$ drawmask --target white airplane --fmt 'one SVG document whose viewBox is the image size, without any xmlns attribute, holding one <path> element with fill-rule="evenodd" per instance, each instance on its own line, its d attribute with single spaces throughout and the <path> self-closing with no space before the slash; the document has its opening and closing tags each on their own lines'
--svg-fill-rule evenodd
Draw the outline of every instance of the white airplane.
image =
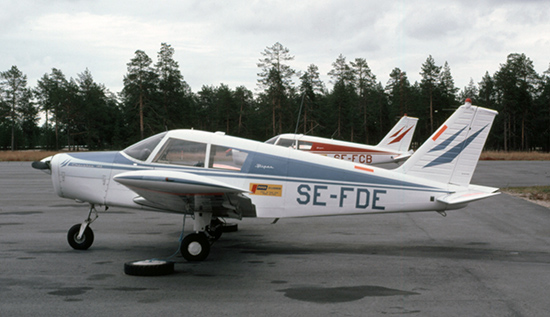
<svg viewBox="0 0 550 317">
<path fill-rule="evenodd" d="M 418 119 L 413 117 L 403 116 L 384 138 L 375 146 L 343 141 L 300 134 L 292 134 L 290 133 L 278 135 L 265 142 L 281 146 L 292 147 L 338 159 L 346 160 L 358 163 L 372 165 L 393 162 L 399 162 L 405 160 L 410 157 L 413 151 L 409 149 Z"/>
<path fill-rule="evenodd" d="M 498 188 L 470 185 L 470 181 L 497 111 L 474 106 L 467 102 L 462 106 L 401 166 L 393 170 L 384 169 L 327 157 L 293 149 L 230 136 L 219 132 L 213 133 L 194 130 L 174 130 L 158 134 L 133 145 L 120 152 L 99 152 L 58 154 L 33 163 L 33 167 L 50 173 L 55 191 L 59 196 L 91 204 L 86 221 L 72 227 L 68 233 L 69 244 L 76 249 L 88 249 L 94 240 L 89 224 L 97 218 L 96 206 L 114 206 L 191 215 L 194 222 L 193 231 L 181 241 L 180 250 L 184 258 L 190 261 L 204 260 L 210 252 L 210 242 L 221 236 L 221 219 L 250 217 L 269 218 L 302 217 L 435 211 L 444 215 L 446 211 L 465 207 L 468 203 L 498 194 Z M 241 158 L 234 160 L 232 154 L 235 148 Z"/>
</svg>

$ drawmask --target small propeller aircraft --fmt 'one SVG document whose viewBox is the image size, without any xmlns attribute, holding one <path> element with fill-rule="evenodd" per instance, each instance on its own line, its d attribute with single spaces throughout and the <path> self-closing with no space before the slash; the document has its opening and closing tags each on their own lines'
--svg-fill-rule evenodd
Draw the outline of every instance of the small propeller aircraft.
<svg viewBox="0 0 550 317">
<path fill-rule="evenodd" d="M 113 206 L 192 215 L 194 230 L 181 241 L 180 252 L 189 261 L 205 260 L 210 251 L 211 242 L 221 237 L 222 219 L 248 217 L 277 218 L 434 211 L 444 214 L 448 210 L 463 208 L 470 202 L 498 194 L 499 189 L 469 184 L 497 111 L 474 106 L 468 100 L 402 165 L 392 171 L 343 160 L 338 160 L 298 150 L 230 136 L 220 132 L 213 133 L 195 130 L 174 130 L 158 134 L 135 144 L 120 152 L 98 152 L 58 154 L 33 163 L 33 167 L 50 173 L 55 191 L 59 196 L 91 204 L 88 216 L 82 223 L 73 226 L 68 233 L 68 242 L 74 249 L 87 249 L 93 244 L 93 234 L 90 225 L 97 217 L 96 206 Z"/>
<path fill-rule="evenodd" d="M 403 116 L 384 138 L 375 146 L 318 137 L 300 134 L 292 134 L 290 133 L 278 135 L 266 141 L 266 143 L 289 147 L 293 147 L 301 150 L 323 155 L 334 158 L 365 164 L 372 165 L 393 162 L 397 163 L 409 158 L 413 152 L 409 149 L 418 119 L 407 116 Z"/>
</svg>

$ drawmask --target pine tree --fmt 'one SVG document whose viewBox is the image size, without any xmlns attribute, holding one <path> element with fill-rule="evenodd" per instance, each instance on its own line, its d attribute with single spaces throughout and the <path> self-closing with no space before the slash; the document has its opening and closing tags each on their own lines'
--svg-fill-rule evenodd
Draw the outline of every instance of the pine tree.
<svg viewBox="0 0 550 317">
<path fill-rule="evenodd" d="M 365 59 L 363 58 L 356 58 L 355 61 L 350 62 L 351 68 L 355 82 L 354 85 L 356 89 L 357 97 L 357 105 L 356 109 L 351 109 L 350 114 L 350 122 L 357 121 L 357 126 L 361 125 L 362 129 L 357 129 L 358 136 L 362 135 L 365 143 L 369 143 L 369 123 L 368 125 L 369 110 L 373 113 L 375 112 L 368 108 L 376 104 L 371 99 L 376 86 L 376 77 L 372 72 Z M 351 126 L 351 141 L 359 138 L 355 136 L 355 132 L 356 126 Z M 378 127 L 383 130 L 383 125 L 379 121 Z M 379 108 L 377 112 L 380 116 L 382 109 Z M 361 117 L 361 121 L 356 119 Z"/>
<path fill-rule="evenodd" d="M 292 96 L 293 88 L 292 78 L 296 72 L 287 63 L 295 58 L 291 56 L 288 49 L 278 42 L 271 47 L 268 47 L 261 53 L 263 57 L 257 65 L 262 70 L 258 74 L 259 78 L 258 83 L 260 87 L 264 92 L 271 106 L 272 114 L 272 123 L 273 135 L 283 133 L 283 119 L 287 113 L 290 113 L 290 97 Z"/>
<path fill-rule="evenodd" d="M 306 134 L 314 131 L 314 130 L 319 123 L 317 118 L 319 110 L 321 95 L 325 92 L 325 88 L 320 76 L 318 67 L 312 63 L 300 77 L 300 89 L 301 97 L 303 122 L 303 133 Z M 298 118 L 299 123 L 302 119 L 302 118 Z"/>
<path fill-rule="evenodd" d="M 434 102 L 434 94 L 439 82 L 439 78 L 441 71 L 441 67 L 435 65 L 435 61 L 430 54 L 425 63 L 422 65 L 420 74 L 422 78 L 420 86 L 422 89 L 424 97 L 425 95 L 429 102 L 430 133 L 433 133 L 434 129 L 434 116 L 433 118 L 434 110 L 433 104 Z"/>
<path fill-rule="evenodd" d="M 16 66 L 12 66 L 9 70 L 0 73 L 0 87 L 1 99 L 7 112 L 7 113 L 3 115 L 10 118 L 11 134 L 11 150 L 15 152 L 16 146 L 16 140 L 15 136 L 16 130 L 21 124 L 21 115 L 22 107 L 27 106 L 31 103 L 30 99 L 32 95 L 27 87 L 27 76 L 22 73 Z"/>
<path fill-rule="evenodd" d="M 161 48 L 157 56 L 158 60 L 155 65 L 155 69 L 158 77 L 158 89 L 157 112 L 161 118 L 161 125 L 158 129 L 166 130 L 179 128 L 185 123 L 192 125 L 193 117 L 190 105 L 186 97 L 190 94 L 190 89 L 179 69 L 179 65 L 173 58 L 175 51 L 170 44 L 162 43 Z"/>
<path fill-rule="evenodd" d="M 124 87 L 121 93 L 125 110 L 130 121 L 128 124 L 130 128 L 135 126 L 133 122 L 137 116 L 139 122 L 138 129 L 141 140 L 145 137 L 146 114 L 153 111 L 155 109 L 147 109 L 153 106 L 158 81 L 158 77 L 151 66 L 152 61 L 146 53 L 140 50 L 137 50 L 133 59 L 127 65 L 128 72 L 124 77 Z M 137 114 L 135 110 L 137 107 Z"/>
</svg>

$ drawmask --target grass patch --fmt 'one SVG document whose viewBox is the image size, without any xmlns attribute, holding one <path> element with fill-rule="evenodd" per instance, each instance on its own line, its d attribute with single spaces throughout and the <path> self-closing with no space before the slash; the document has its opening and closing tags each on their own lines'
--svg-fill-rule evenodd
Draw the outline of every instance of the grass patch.
<svg viewBox="0 0 550 317">
<path fill-rule="evenodd" d="M 514 160 L 523 161 L 530 160 L 541 161 L 550 160 L 550 153 L 538 152 L 515 152 L 493 151 L 483 151 L 480 158 L 482 160 Z"/>
<path fill-rule="evenodd" d="M 61 152 L 59 151 L 35 151 L 29 150 L 31 151 L 0 151 L 0 161 L 38 161 L 44 158 Z"/>
<path fill-rule="evenodd" d="M 529 200 L 538 201 L 543 201 L 550 202 L 550 186 L 531 186 L 529 187 L 511 187 L 502 189 L 502 191 L 510 194 L 524 198 Z"/>
</svg>

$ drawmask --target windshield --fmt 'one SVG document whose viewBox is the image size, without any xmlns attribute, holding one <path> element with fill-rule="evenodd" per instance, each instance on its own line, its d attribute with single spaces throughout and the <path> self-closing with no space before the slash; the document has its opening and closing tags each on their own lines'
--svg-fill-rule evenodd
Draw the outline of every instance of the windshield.
<svg viewBox="0 0 550 317">
<path fill-rule="evenodd" d="M 141 161 L 145 161 L 149 156 L 154 149 L 165 136 L 166 132 L 164 132 L 159 134 L 152 136 L 126 148 L 123 152 L 131 157 Z"/>
<path fill-rule="evenodd" d="M 275 144 L 275 143 L 277 140 L 279 136 L 276 136 L 271 138 L 268 140 L 264 142 L 270 144 Z"/>
</svg>

